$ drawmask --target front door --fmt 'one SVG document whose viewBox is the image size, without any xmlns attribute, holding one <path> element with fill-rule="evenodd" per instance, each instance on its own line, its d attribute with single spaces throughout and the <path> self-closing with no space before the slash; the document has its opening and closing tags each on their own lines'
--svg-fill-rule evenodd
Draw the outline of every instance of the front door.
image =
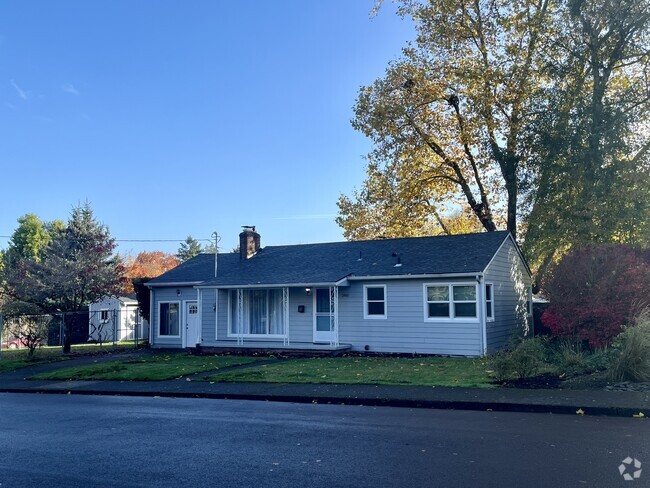
<svg viewBox="0 0 650 488">
<path fill-rule="evenodd" d="M 314 293 L 314 342 L 317 343 L 325 342 L 330 343 L 333 339 L 333 326 L 331 318 L 331 307 L 330 290 L 327 288 L 317 288 Z"/>
<path fill-rule="evenodd" d="M 195 347 L 200 341 L 199 334 L 198 305 L 197 301 L 185 301 L 184 316 L 185 331 L 184 338 L 184 347 Z"/>
</svg>

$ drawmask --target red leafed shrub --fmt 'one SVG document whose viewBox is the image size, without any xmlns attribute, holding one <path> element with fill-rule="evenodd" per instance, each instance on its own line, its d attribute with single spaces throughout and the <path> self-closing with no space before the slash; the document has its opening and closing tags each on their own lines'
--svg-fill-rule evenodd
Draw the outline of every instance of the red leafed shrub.
<svg viewBox="0 0 650 488">
<path fill-rule="evenodd" d="M 627 323 L 648 304 L 650 276 L 650 260 L 647 252 L 643 253 L 625 245 L 604 245 L 571 250 L 551 272 L 550 276 L 543 284 L 544 291 L 550 300 L 550 305 L 542 316 L 542 323 L 550 329 L 553 335 L 568 337 L 581 341 L 587 341 L 591 347 L 602 347 L 610 344 L 612 339 L 622 331 L 622 326 Z"/>
</svg>

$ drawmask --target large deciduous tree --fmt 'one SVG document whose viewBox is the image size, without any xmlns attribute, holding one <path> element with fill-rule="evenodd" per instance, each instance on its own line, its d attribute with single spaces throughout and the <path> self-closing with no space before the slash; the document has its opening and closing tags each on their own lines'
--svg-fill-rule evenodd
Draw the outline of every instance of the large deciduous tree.
<svg viewBox="0 0 650 488">
<path fill-rule="evenodd" d="M 503 221 L 511 232 L 516 233 L 518 221 L 520 165 L 528 156 L 524 143 L 524 122 L 537 86 L 541 83 L 539 45 L 547 33 L 550 15 L 549 0 L 496 0 L 488 2 L 461 0 L 442 0 L 429 2 L 403 1 L 399 9 L 400 14 L 414 18 L 417 34 L 416 41 L 405 48 L 401 59 L 390 63 L 384 77 L 361 89 L 356 104 L 353 126 L 372 139 L 376 147 L 369 156 L 369 175 L 363 189 L 351 198 L 342 197 L 339 202 L 341 213 L 339 223 L 348 231 L 354 225 L 349 209 L 358 205 L 388 217 L 403 227 L 424 226 L 439 221 L 436 217 L 460 206 L 473 214 L 485 230 L 492 231 Z M 367 193 L 373 196 L 369 203 L 364 197 Z"/>
<path fill-rule="evenodd" d="M 527 253 L 543 270 L 569 247 L 608 242 L 650 244 L 650 95 L 650 4 L 645 0 L 572 0 L 561 4 L 556 37 L 547 44 L 546 77 L 554 82 L 542 88 L 534 115 L 530 119 L 529 131 L 534 149 L 532 188 L 525 240 Z"/>
<path fill-rule="evenodd" d="M 59 221 L 48 223 L 42 222 L 39 217 L 34 214 L 27 214 L 17 219 L 18 224 L 9 241 L 9 247 L 0 254 L 1 261 L 0 266 L 0 287 L 2 287 L 2 311 L 10 313 L 35 313 L 41 310 L 36 304 L 25 302 L 15 296 L 10 297 L 11 282 L 17 279 L 26 280 L 30 272 L 29 262 L 40 262 L 44 251 L 52 237 L 63 224 Z"/>
<path fill-rule="evenodd" d="M 50 235 L 44 223 L 34 214 L 26 214 L 18 219 L 18 226 L 13 233 L 10 239 L 5 259 L 8 261 L 12 261 L 25 258 L 29 259 L 40 260 L 41 252 L 50 240 Z"/>
<path fill-rule="evenodd" d="M 42 312 L 66 312 L 83 310 L 92 302 L 105 296 L 119 294 L 123 272 L 121 261 L 114 252 L 115 242 L 106 227 L 95 220 L 91 206 L 87 203 L 74 208 L 64 230 L 60 225 L 56 225 L 50 235 L 50 240 L 40 253 L 40 257 L 26 256 L 6 266 L 3 271 L 5 282 L 5 292 L 13 302 L 28 304 Z"/>
<path fill-rule="evenodd" d="M 650 240 L 650 192 L 649 47 L 650 4 L 645 0 L 434 0 L 428 1 L 402 0 L 398 12 L 414 20 L 417 36 L 398 60 L 390 63 L 384 77 L 361 89 L 355 107 L 353 126 L 373 140 L 374 148 L 368 157 L 368 175 L 361 189 L 339 199 L 339 222 L 347 237 L 428 234 L 451 209 L 473 214 L 487 232 L 503 226 L 515 234 L 524 228 L 525 249 L 531 262 L 543 268 L 571 245 L 597 241 L 642 242 Z"/>
<path fill-rule="evenodd" d="M 134 258 L 127 259 L 124 264 L 126 281 L 124 293 L 130 294 L 134 292 L 133 280 L 143 278 L 154 278 L 179 265 L 181 261 L 174 255 L 168 254 L 161 251 L 143 251 Z"/>
</svg>

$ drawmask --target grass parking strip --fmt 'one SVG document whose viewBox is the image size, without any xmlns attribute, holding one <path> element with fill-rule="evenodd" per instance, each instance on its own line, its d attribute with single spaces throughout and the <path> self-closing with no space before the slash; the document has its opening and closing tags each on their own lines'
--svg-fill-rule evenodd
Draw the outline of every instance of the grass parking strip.
<svg viewBox="0 0 650 488">
<path fill-rule="evenodd" d="M 238 356 L 196 356 L 185 353 L 165 353 L 129 360 L 119 360 L 88 366 L 66 368 L 33 376 L 29 379 L 46 380 L 103 380 L 126 381 L 147 381 L 168 380 L 205 371 L 215 370 L 226 367 L 251 363 L 266 358 L 262 357 Z"/>
<path fill-rule="evenodd" d="M 86 356 L 90 356 L 98 354 L 105 354 L 132 350 L 136 351 L 133 342 L 128 343 L 106 344 L 102 346 L 95 344 L 88 344 L 72 345 L 70 354 L 63 354 L 61 346 L 46 346 L 37 349 L 33 358 L 29 358 L 27 349 L 23 348 L 14 350 L 3 349 L 0 358 L 0 373 L 7 371 L 13 371 L 18 369 L 61 361 Z"/>
<path fill-rule="evenodd" d="M 493 387 L 491 372 L 486 360 L 478 358 L 420 357 L 416 358 L 378 357 L 354 357 L 292 359 L 274 364 L 254 365 L 241 370 L 226 371 L 200 378 L 204 380 L 214 382 L 255 382 L 278 383 L 345 384 L 411 385 L 459 387 Z"/>
</svg>

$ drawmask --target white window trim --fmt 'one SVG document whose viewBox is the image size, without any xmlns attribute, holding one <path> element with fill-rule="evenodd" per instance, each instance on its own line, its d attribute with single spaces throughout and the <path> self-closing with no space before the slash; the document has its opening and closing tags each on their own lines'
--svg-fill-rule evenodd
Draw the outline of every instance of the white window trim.
<svg viewBox="0 0 650 488">
<path fill-rule="evenodd" d="M 387 286 L 384 284 L 363 285 L 363 313 L 364 319 L 368 319 L 372 320 L 377 319 L 384 320 L 382 319 L 387 319 Z M 378 314 L 368 314 L 368 299 L 367 292 L 368 288 L 383 288 L 384 297 L 383 301 L 384 305 L 384 313 L 380 315 Z M 381 302 L 378 300 L 372 300 L 372 302 Z"/>
<path fill-rule="evenodd" d="M 228 292 L 228 316 L 227 333 L 227 337 L 232 338 L 237 338 L 278 339 L 283 339 L 287 337 L 287 334 L 242 334 L 232 333 L 232 316 L 233 318 L 232 309 L 232 293 L 236 293 L 237 289 L 229 289 Z M 269 308 L 267 303 L 267 316 Z M 269 290 L 272 288 L 264 289 L 265 290 Z M 267 301 L 268 303 L 268 293 L 267 295 Z"/>
<path fill-rule="evenodd" d="M 495 294 L 494 296 L 495 288 L 493 282 L 485 282 L 485 288 L 484 295 L 486 322 L 495 322 Z M 491 315 L 488 315 L 487 310 L 487 288 L 489 285 L 491 288 L 491 300 L 490 300 L 492 307 L 491 306 L 492 311 Z"/>
<path fill-rule="evenodd" d="M 159 301 L 158 304 L 157 329 L 157 336 L 160 338 L 181 338 L 182 322 L 183 322 L 182 318 L 183 310 L 181 301 L 177 300 L 171 301 Z M 179 317 L 179 331 L 178 335 L 163 335 L 160 333 L 161 317 L 161 306 L 164 304 L 174 304 L 174 303 L 178 305 Z"/>
<path fill-rule="evenodd" d="M 215 341 L 219 341 L 219 289 L 214 289 L 215 295 L 215 299 L 214 312 L 213 312 L 215 316 Z M 229 319 L 229 314 L 228 317 Z"/>
<path fill-rule="evenodd" d="M 100 323 L 104 324 L 109 322 L 109 313 L 108 315 L 109 309 L 107 308 L 103 308 L 105 309 L 100 309 L 100 313 L 99 318 Z M 106 316 L 105 320 L 102 316 L 103 312 L 106 312 Z"/>
<path fill-rule="evenodd" d="M 482 311 L 479 301 L 478 284 L 475 282 L 455 282 L 451 283 L 448 282 L 444 283 L 423 283 L 423 316 L 425 322 L 465 322 L 480 323 L 480 318 Z M 446 317 L 428 317 L 428 299 L 427 288 L 437 286 L 439 287 L 446 286 L 449 288 L 449 310 L 450 316 Z M 468 317 L 464 316 L 458 317 L 455 316 L 455 311 L 453 295 L 453 286 L 475 286 L 476 300 L 472 301 L 459 301 L 456 303 L 476 303 L 476 317 Z"/>
</svg>

